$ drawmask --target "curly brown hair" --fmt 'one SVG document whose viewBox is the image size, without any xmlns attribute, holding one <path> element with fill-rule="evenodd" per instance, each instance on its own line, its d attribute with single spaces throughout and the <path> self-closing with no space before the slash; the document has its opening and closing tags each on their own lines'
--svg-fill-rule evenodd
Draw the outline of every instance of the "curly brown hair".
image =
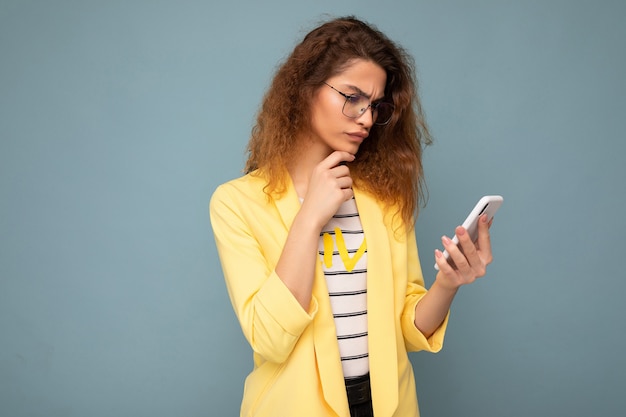
<svg viewBox="0 0 626 417">
<path fill-rule="evenodd" d="M 355 160 L 349 164 L 351 175 L 356 186 L 371 193 L 388 207 L 392 207 L 407 225 L 412 226 L 421 202 L 425 200 L 425 185 L 421 159 L 423 146 L 430 144 L 431 139 L 418 97 L 413 58 L 403 49 L 372 25 L 350 16 L 330 20 L 308 33 L 278 69 L 264 98 L 248 146 L 248 158 L 245 169 L 246 173 L 256 171 L 267 178 L 266 194 L 283 193 L 286 187 L 286 167 L 298 151 L 298 135 L 310 129 L 311 104 L 315 93 L 327 79 L 342 72 L 354 59 L 363 59 L 377 64 L 386 71 L 385 100 L 393 103 L 395 110 L 390 122 L 383 126 L 373 126 L 367 139 L 361 144 Z"/>
</svg>

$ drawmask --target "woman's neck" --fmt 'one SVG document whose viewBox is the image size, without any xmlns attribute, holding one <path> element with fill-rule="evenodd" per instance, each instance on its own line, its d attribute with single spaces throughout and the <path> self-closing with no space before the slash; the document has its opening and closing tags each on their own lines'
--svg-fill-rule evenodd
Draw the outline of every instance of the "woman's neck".
<svg viewBox="0 0 626 417">
<path fill-rule="evenodd" d="M 325 147 L 315 146 L 315 144 L 309 143 L 302 141 L 303 144 L 296 154 L 298 156 L 292 160 L 288 167 L 288 171 L 299 198 L 304 198 L 306 194 L 313 169 L 333 151 Z"/>
</svg>

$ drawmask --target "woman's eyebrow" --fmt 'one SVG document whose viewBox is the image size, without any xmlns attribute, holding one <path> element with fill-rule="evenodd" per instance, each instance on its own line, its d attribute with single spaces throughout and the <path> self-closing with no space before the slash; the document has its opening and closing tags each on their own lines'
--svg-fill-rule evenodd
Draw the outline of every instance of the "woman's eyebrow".
<svg viewBox="0 0 626 417">
<path fill-rule="evenodd" d="M 356 86 L 350 84 L 346 84 L 346 87 L 354 91 L 358 94 L 367 98 L 370 99 L 370 95 L 369 95 L 364 92 L 359 88 Z"/>
<path fill-rule="evenodd" d="M 385 97 L 384 96 L 379 98 L 375 100 L 371 100 L 371 95 L 368 94 L 364 92 L 359 88 L 358 87 L 353 85 L 347 84 L 346 87 L 355 91 L 356 91 L 356 93 L 367 98 L 368 99 L 373 102 L 381 100 Z"/>
</svg>

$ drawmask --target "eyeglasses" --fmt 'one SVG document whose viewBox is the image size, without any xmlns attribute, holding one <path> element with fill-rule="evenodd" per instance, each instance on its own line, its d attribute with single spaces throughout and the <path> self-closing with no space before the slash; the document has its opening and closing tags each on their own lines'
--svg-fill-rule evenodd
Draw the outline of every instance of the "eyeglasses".
<svg viewBox="0 0 626 417">
<path fill-rule="evenodd" d="M 364 114 L 371 107 L 373 123 L 379 125 L 385 125 L 389 123 L 393 114 L 394 108 L 393 104 L 386 102 L 371 103 L 368 97 L 357 94 L 347 94 L 340 91 L 328 83 L 323 83 L 343 96 L 346 100 L 343 105 L 342 112 L 344 115 L 350 118 L 357 118 Z"/>
</svg>

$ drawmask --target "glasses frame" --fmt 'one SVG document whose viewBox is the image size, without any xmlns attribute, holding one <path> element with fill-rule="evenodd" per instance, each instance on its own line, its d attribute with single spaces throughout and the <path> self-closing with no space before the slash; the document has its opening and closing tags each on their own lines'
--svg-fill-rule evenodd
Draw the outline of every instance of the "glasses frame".
<svg viewBox="0 0 626 417">
<path fill-rule="evenodd" d="M 344 103 L 342 107 L 342 114 L 347 117 L 354 119 L 361 117 L 370 108 L 372 112 L 373 123 L 380 126 L 387 125 L 391 120 L 395 107 L 392 103 L 382 101 L 375 103 L 370 102 L 367 107 L 365 107 L 359 115 L 355 116 L 351 116 L 345 113 L 345 107 L 350 99 L 356 96 L 367 98 L 367 97 L 361 94 L 347 94 L 339 90 L 333 86 L 325 82 L 323 83 L 344 97 L 345 99 Z M 378 109 L 381 104 L 390 105 L 391 111 L 389 118 L 384 122 L 379 122 L 375 120 L 379 117 L 378 116 L 374 117 L 374 111 Z"/>
</svg>

